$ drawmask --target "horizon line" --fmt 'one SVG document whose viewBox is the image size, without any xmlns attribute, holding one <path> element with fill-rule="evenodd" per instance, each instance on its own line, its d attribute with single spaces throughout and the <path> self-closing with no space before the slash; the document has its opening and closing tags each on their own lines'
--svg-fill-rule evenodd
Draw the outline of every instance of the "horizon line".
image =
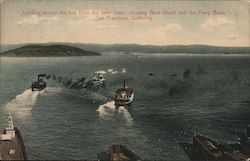
<svg viewBox="0 0 250 161">
<path fill-rule="evenodd" d="M 250 48 L 250 43 L 249 46 L 228 46 L 218 45 L 202 44 L 168 44 L 164 45 L 148 44 L 132 43 L 111 43 L 107 44 L 99 43 L 91 43 L 75 42 L 25 42 L 23 43 L 7 44 L 2 44 L 1 42 L 0 46 L 7 45 L 20 45 L 37 44 L 61 44 L 65 43 L 72 44 L 77 44 L 94 45 L 132 45 L 149 46 L 156 46 L 160 47 L 167 46 L 205 46 L 222 47 L 246 47 Z"/>
</svg>

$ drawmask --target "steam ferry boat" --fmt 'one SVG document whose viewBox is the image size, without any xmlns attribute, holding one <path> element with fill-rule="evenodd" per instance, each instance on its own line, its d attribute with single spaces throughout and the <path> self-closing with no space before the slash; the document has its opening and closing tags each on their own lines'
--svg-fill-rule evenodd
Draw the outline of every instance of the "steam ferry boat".
<svg viewBox="0 0 250 161">
<path fill-rule="evenodd" d="M 11 114 L 8 114 L 8 127 L 7 127 L 4 129 L 2 134 L 0 134 L 0 160 L 26 160 L 28 159 L 26 154 L 25 147 L 21 134 L 21 133 L 17 127 L 14 127 L 14 126 Z"/>
<path fill-rule="evenodd" d="M 91 78 L 87 81 L 86 86 L 87 87 L 98 87 L 102 85 L 104 85 L 104 84 L 106 80 L 105 76 L 106 74 L 106 72 L 104 71 L 96 71 Z"/>
<path fill-rule="evenodd" d="M 123 88 L 120 88 L 116 90 L 115 95 L 115 105 L 118 106 L 123 106 L 128 105 L 132 103 L 134 99 L 134 90 L 132 88 L 126 87 L 125 83 L 125 79 L 124 82 Z"/>
<path fill-rule="evenodd" d="M 37 90 L 39 91 L 45 89 L 47 85 L 45 81 L 44 82 L 43 77 L 48 76 L 45 74 L 39 74 L 38 76 L 38 80 L 32 83 L 31 85 L 31 89 L 32 91 Z"/>
</svg>

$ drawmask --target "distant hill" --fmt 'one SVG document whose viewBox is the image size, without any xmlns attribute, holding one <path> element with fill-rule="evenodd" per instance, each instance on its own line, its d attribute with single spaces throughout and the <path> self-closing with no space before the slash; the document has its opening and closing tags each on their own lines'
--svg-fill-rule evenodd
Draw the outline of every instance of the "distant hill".
<svg viewBox="0 0 250 161">
<path fill-rule="evenodd" d="M 92 51 L 88 51 L 74 47 L 66 45 L 26 45 L 22 47 L 21 47 L 7 51 L 1 53 L 0 56 L 17 57 L 52 57 L 71 56 L 96 56 L 101 55 L 100 53 Z"/>
<path fill-rule="evenodd" d="M 116 44 L 110 45 L 90 44 L 70 44 L 73 46 L 86 49 L 89 50 L 94 50 L 100 52 L 131 52 L 152 53 L 183 53 L 204 54 L 212 54 L 210 53 L 217 54 L 250 54 L 250 47 L 226 47 L 220 46 L 200 45 L 171 45 L 163 46 L 149 45 L 129 44 Z"/>
<path fill-rule="evenodd" d="M 151 53 L 173 53 L 171 54 L 178 53 L 184 53 L 205 54 L 211 54 L 209 53 L 218 54 L 250 54 L 250 47 L 231 47 L 221 46 L 199 45 L 171 45 L 161 46 L 151 45 L 129 44 L 111 44 L 107 45 L 101 44 L 92 44 L 70 43 L 47 43 L 45 44 L 32 44 L 35 45 L 67 45 L 85 50 L 91 51 L 102 52 L 130 52 Z M 22 45 L 31 45 L 29 44 L 18 44 L 16 45 L 1 45 L 1 51 L 3 51 L 12 50 L 21 46 Z"/>
</svg>

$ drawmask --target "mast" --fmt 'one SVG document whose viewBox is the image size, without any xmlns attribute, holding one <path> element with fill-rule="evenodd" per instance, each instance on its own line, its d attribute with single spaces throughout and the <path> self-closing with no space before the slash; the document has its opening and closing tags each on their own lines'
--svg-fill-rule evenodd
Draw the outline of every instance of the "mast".
<svg viewBox="0 0 250 161">
<path fill-rule="evenodd" d="M 124 79 L 124 84 L 123 88 L 125 89 L 125 81 Z"/>
<path fill-rule="evenodd" d="M 13 120 L 11 114 L 9 112 L 8 117 L 8 129 L 10 130 L 14 130 Z"/>
<path fill-rule="evenodd" d="M 8 115 L 8 127 L 5 128 L 6 132 L 6 134 L 5 134 L 8 138 L 8 140 L 12 140 L 10 139 L 15 138 L 15 130 L 12 117 L 10 113 Z"/>
</svg>

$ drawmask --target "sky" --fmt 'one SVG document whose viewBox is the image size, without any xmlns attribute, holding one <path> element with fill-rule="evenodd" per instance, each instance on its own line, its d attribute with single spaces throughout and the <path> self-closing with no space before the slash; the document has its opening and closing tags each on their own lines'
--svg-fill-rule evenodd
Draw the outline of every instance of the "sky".
<svg viewBox="0 0 250 161">
<path fill-rule="evenodd" d="M 37 43 L 58 42 L 85 43 L 112 44 L 130 44 L 132 43 L 149 45 L 169 45 L 178 44 L 182 45 L 199 44 L 203 44 L 221 46 L 250 46 L 250 0 L 185 0 L 143 0 L 1 0 L 1 44 Z"/>
</svg>

